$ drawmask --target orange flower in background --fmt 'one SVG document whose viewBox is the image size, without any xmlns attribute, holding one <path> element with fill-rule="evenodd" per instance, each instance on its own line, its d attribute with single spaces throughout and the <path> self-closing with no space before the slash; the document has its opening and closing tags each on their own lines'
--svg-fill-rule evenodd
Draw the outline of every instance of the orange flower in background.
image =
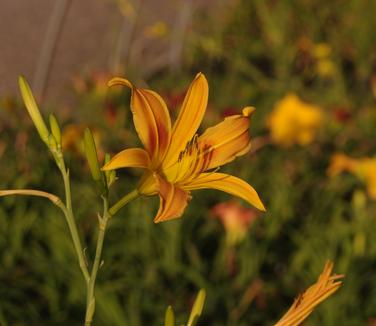
<svg viewBox="0 0 376 326">
<path fill-rule="evenodd" d="M 335 153 L 337 154 L 332 155 L 330 165 L 327 170 L 327 174 L 332 177 L 336 176 L 343 172 L 349 172 L 354 171 L 356 163 L 356 161 L 355 160 L 345 155 L 340 153 Z"/>
<path fill-rule="evenodd" d="M 110 76 L 107 73 L 103 72 L 96 71 L 85 77 L 79 76 L 75 76 L 72 80 L 74 89 L 78 94 L 91 93 L 97 96 L 103 97 L 107 95 L 108 86 L 107 88 L 107 82 Z"/>
<path fill-rule="evenodd" d="M 69 124 L 64 127 L 64 128 L 62 132 L 62 149 L 78 153 L 83 153 L 83 149 L 81 139 L 82 141 L 84 133 L 85 127 L 85 126 L 81 124 Z"/>
<path fill-rule="evenodd" d="M 290 146 L 294 144 L 305 145 L 309 144 L 314 140 L 318 130 L 321 126 L 323 121 L 323 116 L 321 108 L 301 101 L 299 97 L 292 93 L 287 95 L 275 105 L 274 109 L 268 119 L 268 126 L 270 130 L 272 140 L 276 143 L 285 146 Z"/>
<path fill-rule="evenodd" d="M 265 209 L 256 191 L 244 181 L 231 175 L 215 172 L 218 167 L 233 160 L 238 156 L 245 154 L 250 149 L 249 124 L 249 119 L 254 110 L 251 106 L 244 108 L 242 114 L 228 117 L 220 123 L 206 130 L 202 135 L 198 136 L 197 131 L 200 125 L 207 106 L 208 96 L 208 85 L 205 76 L 199 73 L 190 85 L 176 121 L 172 128 L 169 112 L 165 103 L 161 97 L 153 91 L 145 89 L 137 88 L 124 78 L 113 78 L 108 85 L 123 85 L 132 89 L 131 106 L 135 128 L 145 149 L 137 148 L 126 149 L 114 156 L 111 161 L 104 166 L 102 170 L 110 170 L 128 167 L 145 169 L 137 190 L 139 194 L 147 196 L 159 195 L 161 205 L 153 222 L 159 222 L 176 218 L 182 215 L 191 197 L 191 190 L 210 188 L 221 190 L 241 198 L 261 210 Z"/>
<path fill-rule="evenodd" d="M 331 275 L 333 268 L 333 264 L 331 261 L 327 261 L 323 271 L 315 284 L 310 287 L 295 299 L 294 303 L 282 318 L 273 326 L 298 326 L 310 315 L 316 306 L 337 291 L 342 284 L 341 280 L 345 275 Z"/>
<path fill-rule="evenodd" d="M 85 153 L 83 143 L 84 133 L 87 126 L 83 124 L 69 124 L 65 126 L 62 132 L 62 148 L 80 155 L 85 156 Z M 101 145 L 102 139 L 101 135 L 99 131 L 93 128 L 93 137 L 94 137 L 98 152 L 98 156 L 101 161 L 104 157 L 104 152 Z"/>
<path fill-rule="evenodd" d="M 332 156 L 330 165 L 327 171 L 329 176 L 335 176 L 343 172 L 347 172 L 351 173 L 356 176 L 366 184 L 368 194 L 372 199 L 376 199 L 376 158 L 365 158 L 355 159 L 342 154 L 337 153 Z"/>
<path fill-rule="evenodd" d="M 226 240 L 229 245 L 234 245 L 241 242 L 246 236 L 248 230 L 250 226 L 256 219 L 258 215 L 255 211 L 249 208 L 245 208 L 237 202 L 231 201 L 215 205 L 212 209 L 212 213 L 214 217 L 218 217 L 222 223 L 226 231 Z"/>
</svg>

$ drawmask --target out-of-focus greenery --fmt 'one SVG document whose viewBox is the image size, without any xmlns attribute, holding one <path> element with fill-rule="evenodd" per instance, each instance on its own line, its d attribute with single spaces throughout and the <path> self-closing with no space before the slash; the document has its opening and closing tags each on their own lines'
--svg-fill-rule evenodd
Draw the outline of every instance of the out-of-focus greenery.
<svg viewBox="0 0 376 326">
<path fill-rule="evenodd" d="M 256 188 L 267 208 L 267 213 L 258 215 L 244 239 L 236 244 L 226 242 L 226 232 L 219 220 L 211 217 L 211 208 L 218 203 L 229 200 L 231 196 L 215 191 L 196 191 L 182 219 L 156 225 L 151 222 L 157 206 L 157 198 L 141 198 L 130 204 L 111 220 L 105 241 L 102 266 L 98 274 L 96 325 L 162 325 L 166 306 L 173 305 L 178 324 L 186 321 L 198 288 L 206 288 L 207 298 L 200 325 L 268 325 L 277 320 L 288 308 L 297 294 L 315 281 L 327 259 L 334 260 L 336 272 L 346 274 L 343 286 L 335 295 L 317 308 L 307 321 L 306 325 L 374 325 L 376 316 L 376 220 L 376 201 L 368 196 L 363 181 L 348 173 L 329 178 L 327 171 L 332 154 L 342 152 L 353 157 L 373 157 L 376 153 L 376 95 L 375 2 L 362 0 L 324 2 L 320 0 L 288 1 L 255 1 L 240 1 L 218 8 L 215 17 L 204 12 L 197 14 L 187 39 L 183 64 L 177 73 L 162 71 L 146 82 L 166 98 L 173 115 L 181 93 L 198 70 L 206 73 L 210 88 L 210 102 L 204 127 L 220 121 L 226 113 L 240 110 L 242 106 L 253 105 L 257 108 L 250 129 L 256 144 L 264 144 L 258 150 L 240 158 L 223 169 L 248 181 Z M 0 325 L 81 325 L 85 307 L 84 286 L 64 218 L 49 202 L 34 198 L 9 197 L 0 199 Z M 89 257 L 93 257 L 99 197 L 82 154 L 81 143 L 85 126 L 91 126 L 102 151 L 112 153 L 134 145 L 137 140 L 131 121 L 128 91 L 104 90 L 102 78 L 91 78 L 90 83 L 80 80 L 77 105 L 69 118 L 61 116 L 58 103 L 44 109 L 54 113 L 66 129 L 65 146 L 73 182 L 74 205 L 81 235 L 87 245 Z M 1 189 L 24 188 L 42 189 L 63 196 L 63 190 L 56 168 L 32 126 L 20 100 L 1 99 L 0 179 Z M 275 103 L 291 91 L 306 101 L 321 107 L 325 118 L 316 139 L 310 145 L 283 147 L 269 141 L 267 121 Z M 134 170 L 121 170 L 113 190 L 114 199 L 133 189 L 140 174 Z"/>
</svg>

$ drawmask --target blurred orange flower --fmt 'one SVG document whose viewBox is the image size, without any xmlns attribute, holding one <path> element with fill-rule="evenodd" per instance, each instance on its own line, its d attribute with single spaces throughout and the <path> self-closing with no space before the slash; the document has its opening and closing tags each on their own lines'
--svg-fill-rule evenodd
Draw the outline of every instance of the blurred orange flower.
<svg viewBox="0 0 376 326">
<path fill-rule="evenodd" d="M 84 133 L 87 126 L 83 124 L 70 124 L 65 126 L 62 133 L 62 146 L 63 150 L 67 150 L 83 156 L 85 156 L 85 153 L 83 143 Z M 102 138 L 98 130 L 94 129 L 93 131 L 93 135 L 96 145 L 98 152 L 98 157 L 101 161 L 104 157 L 104 152 L 101 145 L 101 140 Z"/>
<path fill-rule="evenodd" d="M 354 169 L 356 162 L 355 160 L 341 153 L 337 153 L 331 156 L 331 162 L 327 170 L 327 174 L 332 177 L 336 176 L 343 172 L 347 171 L 348 172 L 352 172 Z"/>
<path fill-rule="evenodd" d="M 107 95 L 108 91 L 107 82 L 110 77 L 108 73 L 95 71 L 90 74 L 90 75 L 85 77 L 79 76 L 75 76 L 72 80 L 75 91 L 79 94 L 89 93 L 96 96 L 103 97 Z"/>
<path fill-rule="evenodd" d="M 229 245 L 234 245 L 243 241 L 251 224 L 257 219 L 258 215 L 256 211 L 249 208 L 244 207 L 237 202 L 233 201 L 229 201 L 227 202 L 221 203 L 214 206 L 211 211 L 214 217 L 217 217 L 222 223 L 226 231 L 226 240 Z"/>
<path fill-rule="evenodd" d="M 376 199 L 376 158 L 363 158 L 355 159 L 347 156 L 343 154 L 337 153 L 332 156 L 330 165 L 328 168 L 327 172 L 329 176 L 335 176 L 343 172 L 347 172 L 351 173 L 356 176 L 362 181 L 366 184 L 368 194 L 372 199 Z"/>
<path fill-rule="evenodd" d="M 321 107 L 303 102 L 297 95 L 291 93 L 286 95 L 283 99 L 276 103 L 273 111 L 269 117 L 267 123 L 271 133 L 271 137 L 274 142 L 283 146 L 290 146 L 294 144 L 306 145 L 312 142 L 316 135 L 318 130 L 321 126 L 323 121 L 323 115 Z"/>
</svg>

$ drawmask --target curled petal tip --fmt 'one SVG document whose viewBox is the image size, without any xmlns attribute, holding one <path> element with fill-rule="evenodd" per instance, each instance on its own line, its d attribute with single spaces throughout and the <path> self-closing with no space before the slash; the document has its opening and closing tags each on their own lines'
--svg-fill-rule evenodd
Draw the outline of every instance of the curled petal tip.
<svg viewBox="0 0 376 326">
<path fill-rule="evenodd" d="M 249 107 L 245 107 L 242 111 L 243 116 L 245 117 L 249 117 L 253 114 L 256 109 L 254 107 L 248 106 Z"/>
<path fill-rule="evenodd" d="M 197 73 L 197 75 L 195 77 L 195 79 L 197 79 L 201 78 L 206 79 L 205 75 L 201 72 Z"/>
<path fill-rule="evenodd" d="M 115 85 L 120 85 L 125 86 L 130 88 L 134 88 L 133 87 L 132 83 L 128 80 L 120 77 L 113 77 L 108 83 L 108 87 L 111 87 Z"/>
</svg>

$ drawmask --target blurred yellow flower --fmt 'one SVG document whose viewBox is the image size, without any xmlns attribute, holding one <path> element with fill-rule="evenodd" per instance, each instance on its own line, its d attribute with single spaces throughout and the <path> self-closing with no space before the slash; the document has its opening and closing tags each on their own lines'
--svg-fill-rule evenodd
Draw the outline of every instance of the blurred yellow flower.
<svg viewBox="0 0 376 326">
<path fill-rule="evenodd" d="M 329 57 L 331 54 L 332 50 L 329 44 L 325 43 L 319 43 L 315 45 L 314 44 L 313 53 L 314 57 L 317 59 L 323 59 Z"/>
<path fill-rule="evenodd" d="M 271 133 L 271 138 L 276 143 L 285 146 L 290 146 L 294 144 L 306 145 L 312 142 L 316 135 L 318 130 L 321 126 L 323 121 L 323 115 L 321 107 L 303 102 L 297 95 L 291 93 L 286 95 L 283 99 L 276 103 L 273 111 L 270 115 L 267 122 Z"/>
<path fill-rule="evenodd" d="M 338 290 L 342 283 L 339 279 L 343 278 L 345 275 L 331 275 L 333 267 L 333 263 L 327 260 L 323 271 L 315 284 L 310 287 L 296 298 L 293 304 L 287 312 L 274 326 L 298 326 L 310 315 L 315 307 Z"/>
<path fill-rule="evenodd" d="M 328 59 L 322 59 L 318 61 L 316 65 L 317 73 L 320 76 L 325 78 L 333 76 L 335 71 L 335 66 L 332 60 Z"/>
<path fill-rule="evenodd" d="M 332 77 L 334 75 L 335 71 L 335 66 L 333 61 L 331 57 L 332 50 L 329 44 L 325 43 L 317 43 L 313 48 L 313 57 L 315 58 L 316 62 L 316 71 L 318 75 L 324 78 Z"/>
<path fill-rule="evenodd" d="M 376 199 L 376 159 L 366 158 L 359 160 L 355 172 L 366 184 L 367 186 L 367 191 L 369 195 L 372 199 Z"/>
<path fill-rule="evenodd" d="M 137 148 L 126 149 L 117 154 L 102 169 L 109 170 L 127 167 L 140 168 L 144 169 L 144 174 L 137 189 L 138 193 L 146 196 L 159 195 L 160 201 L 160 206 L 154 222 L 160 222 L 179 217 L 182 215 L 191 197 L 190 190 L 210 188 L 221 190 L 240 197 L 261 210 L 265 210 L 263 205 L 256 191 L 245 181 L 230 175 L 216 172 L 218 167 L 233 160 L 238 156 L 245 154 L 250 149 L 249 126 L 249 119 L 254 109 L 250 107 L 244 108 L 242 114 L 227 117 L 224 121 L 208 129 L 200 137 L 196 134 L 206 109 L 208 97 L 208 85 L 205 76 L 199 73 L 190 85 L 176 121 L 172 128 L 169 112 L 164 101 L 156 92 L 145 89 L 137 88 L 124 78 L 113 78 L 108 85 L 124 85 L 132 89 L 131 106 L 135 128 L 145 149 Z"/>
<path fill-rule="evenodd" d="M 376 158 L 361 158 L 357 159 L 351 158 L 343 154 L 339 154 L 337 153 L 332 156 L 330 165 L 327 171 L 329 176 L 335 176 L 343 172 L 347 172 L 351 173 L 359 178 L 362 182 L 366 183 L 368 195 L 373 199 L 376 199 Z"/>
<path fill-rule="evenodd" d="M 249 208 L 244 207 L 237 202 L 231 201 L 215 205 L 212 209 L 212 213 L 214 217 L 218 217 L 222 223 L 226 231 L 226 240 L 228 245 L 232 246 L 243 241 L 251 224 L 257 219 L 258 215 L 256 211 Z"/>
</svg>

